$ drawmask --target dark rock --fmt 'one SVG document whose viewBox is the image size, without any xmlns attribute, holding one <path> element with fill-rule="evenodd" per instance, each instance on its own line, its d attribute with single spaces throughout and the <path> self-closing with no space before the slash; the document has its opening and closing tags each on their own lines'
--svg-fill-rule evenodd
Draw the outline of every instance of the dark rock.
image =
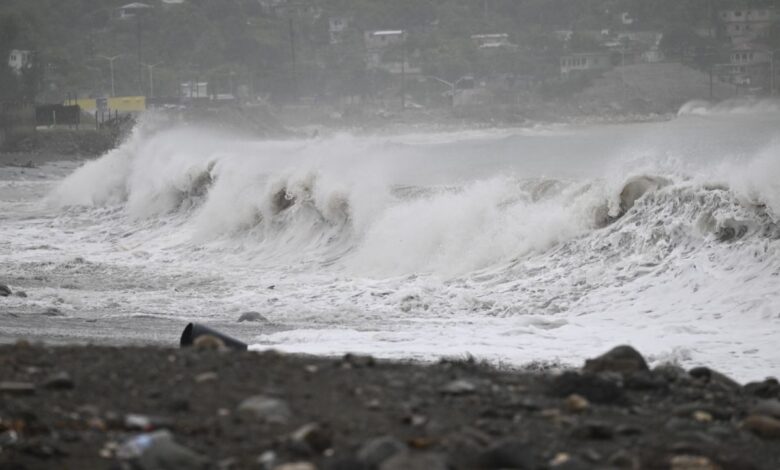
<svg viewBox="0 0 780 470">
<path fill-rule="evenodd" d="M 584 423 L 575 427 L 572 432 L 572 436 L 582 439 L 587 439 L 606 440 L 611 439 L 614 435 L 614 429 L 607 423 L 593 421 Z"/>
<path fill-rule="evenodd" d="M 47 459 L 55 457 L 61 457 L 68 454 L 59 445 L 56 440 L 48 437 L 37 436 L 35 437 L 25 439 L 19 443 L 18 448 L 21 452 L 40 459 Z"/>
<path fill-rule="evenodd" d="M 402 442 L 391 436 L 384 436 L 372 439 L 363 444 L 357 453 L 358 460 L 373 468 L 377 467 L 386 460 L 398 454 L 407 452 L 407 446 Z"/>
<path fill-rule="evenodd" d="M 761 401 L 757 404 L 751 409 L 750 414 L 759 415 L 763 415 L 772 417 L 780 420 L 780 401 L 776 400 L 765 400 Z"/>
<path fill-rule="evenodd" d="M 251 311 L 249 312 L 245 312 L 240 315 L 237 322 L 268 322 L 267 318 L 266 318 L 258 312 Z"/>
<path fill-rule="evenodd" d="M 474 382 L 467 380 L 462 379 L 453 381 L 443 386 L 440 390 L 441 394 L 452 395 L 464 395 L 469 394 L 476 393 L 478 387 Z"/>
<path fill-rule="evenodd" d="M 440 455 L 431 453 L 419 454 L 408 454 L 404 453 L 396 455 L 382 463 L 379 467 L 379 470 L 449 470 L 449 466 L 446 459 Z"/>
<path fill-rule="evenodd" d="M 616 372 L 622 374 L 634 373 L 649 370 L 646 362 L 642 355 L 631 346 L 624 345 L 616 347 L 599 357 L 587 360 L 583 368 L 583 372 L 589 373 L 610 372 Z"/>
<path fill-rule="evenodd" d="M 283 424 L 288 422 L 292 414 L 286 402 L 281 400 L 261 395 L 257 395 L 246 399 L 240 403 L 237 409 L 238 413 L 244 416 L 249 416 L 264 422 L 279 424 Z"/>
<path fill-rule="evenodd" d="M 349 353 L 343 356 L 342 361 L 350 366 L 355 368 L 372 367 L 376 365 L 376 361 L 375 358 L 369 355 L 361 355 Z"/>
<path fill-rule="evenodd" d="M 74 388 L 75 384 L 74 382 L 68 373 L 63 371 L 52 376 L 46 380 L 43 384 L 43 388 L 50 390 L 69 390 Z"/>
<path fill-rule="evenodd" d="M 767 416 L 755 415 L 751 415 L 742 422 L 742 427 L 747 430 L 752 432 L 758 436 L 763 438 L 776 439 L 780 439 L 780 420 Z"/>
<path fill-rule="evenodd" d="M 632 469 L 640 468 L 638 458 L 626 450 L 622 449 L 613 454 L 608 458 L 607 463 L 613 467 L 621 469 Z"/>
<path fill-rule="evenodd" d="M 301 427 L 291 434 L 290 439 L 290 445 L 293 450 L 304 455 L 316 455 L 321 454 L 330 448 L 332 444 L 332 435 L 330 430 L 321 426 L 316 423 L 310 423 Z"/>
<path fill-rule="evenodd" d="M 535 460 L 532 446 L 524 441 L 513 439 L 507 439 L 496 444 L 481 453 L 477 458 L 477 468 L 488 469 L 501 469 L 505 468 L 522 469 L 530 469 L 535 468 L 534 462 Z"/>
<path fill-rule="evenodd" d="M 613 381 L 606 379 L 599 375 L 589 374 L 582 375 L 576 372 L 569 371 L 564 373 L 559 376 L 554 378 L 548 390 L 551 395 L 562 397 L 568 396 L 572 394 L 577 394 L 582 396 L 594 403 L 609 403 L 622 404 L 626 401 L 623 389 Z"/>
<path fill-rule="evenodd" d="M 366 464 L 356 459 L 349 457 L 338 457 L 331 460 L 327 460 L 323 466 L 323 470 L 372 470 Z"/>
<path fill-rule="evenodd" d="M 47 309 L 42 312 L 41 311 L 41 315 L 52 317 L 55 317 L 64 316 L 64 315 L 58 308 L 54 307 L 48 307 Z"/>
<path fill-rule="evenodd" d="M 662 364 L 656 367 L 652 370 L 653 374 L 656 378 L 661 378 L 670 383 L 688 379 L 688 374 L 683 368 L 673 364 Z"/>
<path fill-rule="evenodd" d="M 725 375 L 706 367 L 697 367 L 689 371 L 689 375 L 706 383 L 720 385 L 730 390 L 735 391 L 740 389 L 741 387 L 738 383 Z"/>
<path fill-rule="evenodd" d="M 36 389 L 35 385 L 31 383 L 23 382 L 16 382 L 4 381 L 0 383 L 0 394 L 19 395 L 17 396 L 31 395 L 35 393 Z"/>
<path fill-rule="evenodd" d="M 6 285 L 4 284 L 0 284 L 0 296 L 5 297 L 10 296 L 12 293 L 11 289 Z"/>
<path fill-rule="evenodd" d="M 744 386 L 744 391 L 749 394 L 761 398 L 780 398 L 780 382 L 773 378 L 769 378 L 761 382 L 753 382 L 749 383 Z"/>
<path fill-rule="evenodd" d="M 17 291 L 13 294 L 16 296 L 22 298 L 27 298 L 28 296 L 25 291 Z"/>
<path fill-rule="evenodd" d="M 170 399 L 167 403 L 167 409 L 171 411 L 176 413 L 189 411 L 191 407 L 188 399 L 181 397 L 175 397 Z"/>
<path fill-rule="evenodd" d="M 632 390 L 663 390 L 669 388 L 669 382 L 664 376 L 648 371 L 642 371 L 636 373 L 628 374 L 625 379 L 624 384 L 625 388 Z"/>
</svg>

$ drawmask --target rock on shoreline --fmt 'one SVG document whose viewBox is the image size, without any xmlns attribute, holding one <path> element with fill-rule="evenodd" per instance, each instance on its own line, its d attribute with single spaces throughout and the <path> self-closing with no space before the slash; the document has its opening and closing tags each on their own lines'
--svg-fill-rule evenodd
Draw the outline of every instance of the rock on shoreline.
<svg viewBox="0 0 780 470">
<path fill-rule="evenodd" d="M 670 365 L 649 369 L 639 352 L 623 346 L 587 362 L 583 369 L 554 374 L 497 370 L 471 361 L 445 361 L 431 365 L 379 361 L 351 355 L 338 359 L 285 355 L 274 352 L 225 352 L 197 349 L 90 347 L 42 347 L 23 343 L 0 347 L 0 468 L 250 469 L 289 470 L 514 469 L 780 469 L 780 383 L 771 379 L 742 386 L 710 369 L 683 370 Z"/>
</svg>

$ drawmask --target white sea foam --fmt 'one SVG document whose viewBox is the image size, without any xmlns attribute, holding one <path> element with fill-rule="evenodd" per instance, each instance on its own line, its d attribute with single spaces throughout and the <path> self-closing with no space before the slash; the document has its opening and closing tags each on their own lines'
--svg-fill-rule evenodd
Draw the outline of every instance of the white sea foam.
<svg viewBox="0 0 780 470">
<path fill-rule="evenodd" d="M 186 318 L 231 318 L 242 310 L 257 310 L 287 330 L 257 337 L 258 346 L 319 353 L 366 351 L 390 357 L 430 357 L 468 352 L 485 358 L 518 363 L 542 358 L 574 362 L 616 343 L 633 343 L 659 360 L 672 358 L 685 364 L 708 363 L 744 379 L 780 373 L 780 356 L 773 345 L 780 328 L 780 293 L 775 289 L 780 271 L 780 232 L 775 221 L 780 214 L 779 113 L 771 104 L 733 103 L 704 113 L 696 103 L 683 108 L 678 118 L 668 123 L 614 126 L 554 127 L 534 130 L 381 137 L 338 136 L 308 141 L 253 141 L 186 127 L 152 131 L 143 126 L 121 147 L 73 172 L 50 193 L 48 210 L 38 219 L 3 224 L 2 236 L 29 236 L 58 250 L 26 250 L 21 242 L 10 243 L 8 263 L 13 269 L 33 270 L 48 262 L 53 276 L 83 276 L 94 285 L 66 299 L 54 289 L 40 291 L 44 298 L 58 299 L 67 312 L 111 312 L 118 315 L 156 314 Z M 90 261 L 74 270 L 70 262 L 76 254 Z"/>
</svg>

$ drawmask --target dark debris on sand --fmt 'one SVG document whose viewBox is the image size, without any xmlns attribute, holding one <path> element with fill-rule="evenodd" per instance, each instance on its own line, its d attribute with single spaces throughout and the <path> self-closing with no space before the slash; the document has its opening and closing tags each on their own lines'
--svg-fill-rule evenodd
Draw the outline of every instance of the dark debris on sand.
<svg viewBox="0 0 780 470">
<path fill-rule="evenodd" d="M 684 371 L 671 365 L 650 369 L 637 351 L 623 346 L 586 363 L 584 369 L 561 374 L 499 371 L 468 361 L 446 361 L 433 365 L 386 362 L 352 354 L 339 359 L 284 355 L 274 352 L 226 352 L 206 347 L 184 349 L 34 346 L 23 342 L 0 348 L 0 469 L 138 469 L 145 470 L 208 469 L 329 470 L 546 469 L 664 469 L 683 470 L 780 469 L 780 384 L 771 379 L 743 386 L 708 368 Z"/>
</svg>

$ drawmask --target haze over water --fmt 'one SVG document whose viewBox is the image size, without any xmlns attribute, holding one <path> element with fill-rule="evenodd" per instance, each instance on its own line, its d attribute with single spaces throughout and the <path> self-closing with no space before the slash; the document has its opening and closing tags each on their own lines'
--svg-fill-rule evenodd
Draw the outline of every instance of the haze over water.
<svg viewBox="0 0 780 470">
<path fill-rule="evenodd" d="M 780 353 L 775 345 L 780 329 L 780 139 L 780 108 L 771 102 L 719 105 L 689 104 L 671 122 L 622 125 L 548 126 L 529 129 L 384 136 L 337 135 L 308 140 L 260 141 L 190 128 L 160 128 L 149 119 L 119 148 L 84 166 L 54 165 L 43 169 L 44 178 L 32 179 L 16 169 L 1 169 L 0 194 L 2 271 L 29 278 L 43 274 L 52 281 L 27 290 L 31 299 L 8 298 L 9 308 L 56 306 L 72 319 L 149 316 L 202 321 L 237 318 L 241 312 L 256 310 L 282 328 L 252 338 L 257 347 L 315 353 L 367 352 L 383 357 L 428 359 L 466 355 L 514 364 L 553 359 L 574 364 L 615 344 L 630 343 L 657 360 L 710 365 L 743 380 L 780 374 Z"/>
</svg>

